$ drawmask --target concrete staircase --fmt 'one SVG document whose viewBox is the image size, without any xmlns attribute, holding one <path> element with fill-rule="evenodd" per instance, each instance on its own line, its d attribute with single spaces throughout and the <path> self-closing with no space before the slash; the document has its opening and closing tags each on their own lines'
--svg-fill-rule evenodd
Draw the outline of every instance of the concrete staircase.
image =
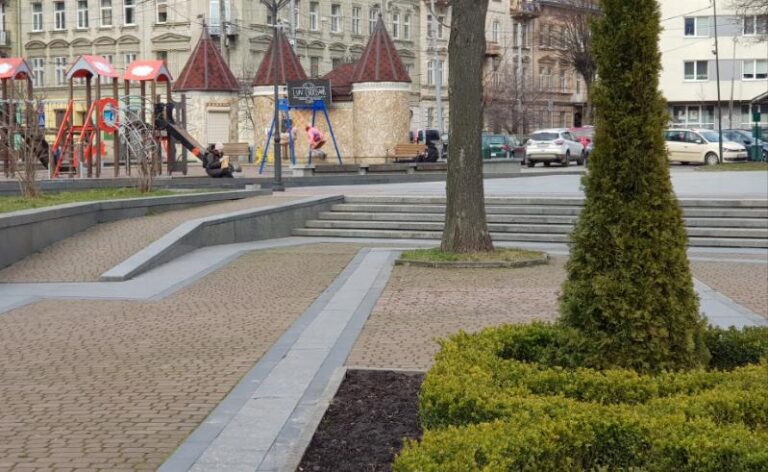
<svg viewBox="0 0 768 472">
<path fill-rule="evenodd" d="M 293 230 L 295 236 L 419 239 L 439 240 L 444 226 L 445 199 L 441 197 L 373 197 L 351 196 L 342 204 L 334 205 L 330 211 L 321 213 L 317 219 L 307 221 L 305 227 Z M 683 199 L 682 204 L 691 247 L 768 248 L 768 200 L 703 200 Z M 495 241 L 566 243 L 583 205 L 583 199 L 577 198 L 486 198 L 486 204 L 489 228 Z"/>
</svg>

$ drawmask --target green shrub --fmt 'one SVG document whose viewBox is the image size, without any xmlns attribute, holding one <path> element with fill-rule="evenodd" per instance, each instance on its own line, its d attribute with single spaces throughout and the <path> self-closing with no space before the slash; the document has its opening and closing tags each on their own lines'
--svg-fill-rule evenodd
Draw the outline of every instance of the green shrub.
<svg viewBox="0 0 768 472">
<path fill-rule="evenodd" d="M 689 420 L 677 414 L 644 418 L 628 408 L 606 411 L 585 406 L 561 418 L 534 418 L 524 415 L 512 419 L 459 428 L 450 428 L 426 431 L 421 442 L 409 442 L 394 463 L 394 472 L 536 471 L 614 471 L 618 470 L 696 472 L 768 471 L 768 436 L 763 432 L 754 432 L 739 424 L 720 426 L 706 419 Z"/>
<path fill-rule="evenodd" d="M 728 370 L 738 366 L 756 363 L 762 358 L 768 358 L 768 327 L 748 327 L 741 330 L 733 328 L 726 330 L 715 328 L 709 328 L 706 333 L 706 342 L 712 357 L 709 365 L 713 368 Z"/>
<path fill-rule="evenodd" d="M 669 117 L 666 102 L 659 93 L 658 79 L 661 66 L 658 42 L 661 27 L 658 2 L 651 0 L 601 0 L 602 15 L 593 24 L 593 40 L 598 76 L 593 96 L 596 112 L 595 148 L 590 157 L 590 174 L 584 178 L 585 206 L 571 235 L 572 246 L 561 301 L 562 323 L 579 330 L 592 346 L 590 364 L 605 368 L 620 367 L 645 372 L 688 369 L 706 366 L 708 355 L 703 342 L 704 321 L 701 317 L 686 252 L 687 236 L 680 209 L 672 189 L 663 132 Z"/>
</svg>

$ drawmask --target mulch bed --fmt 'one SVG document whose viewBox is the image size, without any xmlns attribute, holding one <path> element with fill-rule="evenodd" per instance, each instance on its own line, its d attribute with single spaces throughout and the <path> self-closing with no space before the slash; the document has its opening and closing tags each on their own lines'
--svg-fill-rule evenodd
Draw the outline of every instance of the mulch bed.
<svg viewBox="0 0 768 472">
<path fill-rule="evenodd" d="M 395 456 L 403 446 L 403 438 L 419 439 L 422 433 L 418 421 L 418 392 L 425 374 L 384 371 L 349 370 L 320 424 L 297 470 L 303 472 L 346 472 L 371 472 L 390 471 Z"/>
</svg>

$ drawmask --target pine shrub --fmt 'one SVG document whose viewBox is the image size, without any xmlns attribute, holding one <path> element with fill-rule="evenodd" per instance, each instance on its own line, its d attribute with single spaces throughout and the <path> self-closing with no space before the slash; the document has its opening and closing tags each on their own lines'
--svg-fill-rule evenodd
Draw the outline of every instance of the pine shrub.
<svg viewBox="0 0 768 472">
<path fill-rule="evenodd" d="M 593 362 L 602 362 L 604 367 L 627 367 L 643 372 L 689 369 L 706 365 L 708 355 L 703 338 L 705 324 L 700 314 L 686 252 L 687 235 L 671 184 L 663 133 L 668 117 L 666 104 L 658 89 L 660 15 L 657 0 L 602 0 L 601 5 L 603 15 L 593 25 L 595 50 L 599 77 L 593 96 L 596 112 L 595 148 L 590 160 L 590 173 L 584 180 L 586 204 L 572 235 L 571 256 L 567 266 L 568 276 L 561 299 L 561 322 L 582 332 L 592 345 Z"/>
</svg>

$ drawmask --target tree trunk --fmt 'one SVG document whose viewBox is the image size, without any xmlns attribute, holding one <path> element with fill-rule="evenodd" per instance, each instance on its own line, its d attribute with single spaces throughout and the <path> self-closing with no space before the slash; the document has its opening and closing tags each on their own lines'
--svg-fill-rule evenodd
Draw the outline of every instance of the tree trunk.
<svg viewBox="0 0 768 472">
<path fill-rule="evenodd" d="M 486 46 L 485 29 L 488 0 L 455 0 L 451 2 L 452 12 L 451 30 L 449 46 L 449 87 L 451 111 L 449 120 L 450 150 L 446 188 L 447 202 L 445 224 L 441 249 L 448 252 L 492 251 L 493 247 L 486 220 L 481 154 L 483 117 L 483 70 Z"/>
</svg>

